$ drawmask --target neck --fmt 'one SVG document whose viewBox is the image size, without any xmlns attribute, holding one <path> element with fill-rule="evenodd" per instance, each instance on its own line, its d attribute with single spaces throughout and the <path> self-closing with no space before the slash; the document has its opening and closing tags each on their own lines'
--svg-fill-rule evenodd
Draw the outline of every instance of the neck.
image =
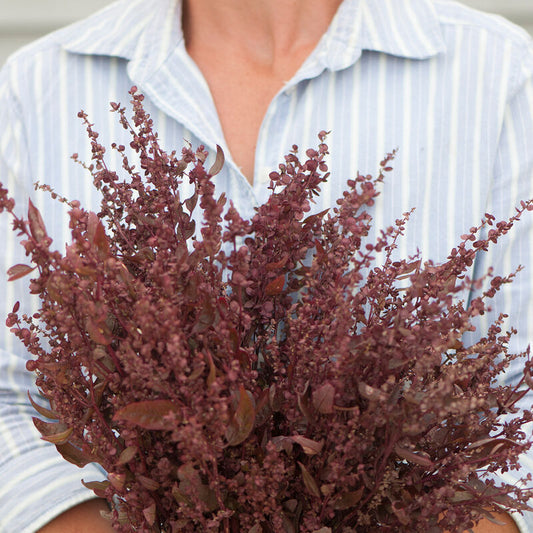
<svg viewBox="0 0 533 533">
<path fill-rule="evenodd" d="M 331 22 L 342 0 L 183 0 L 183 25 L 186 44 L 189 50 L 194 49 L 199 41 L 204 48 L 212 43 L 213 49 L 220 50 L 221 43 L 225 50 L 235 50 L 238 58 L 243 58 L 266 66 L 271 65 L 288 54 L 314 47 Z"/>
</svg>

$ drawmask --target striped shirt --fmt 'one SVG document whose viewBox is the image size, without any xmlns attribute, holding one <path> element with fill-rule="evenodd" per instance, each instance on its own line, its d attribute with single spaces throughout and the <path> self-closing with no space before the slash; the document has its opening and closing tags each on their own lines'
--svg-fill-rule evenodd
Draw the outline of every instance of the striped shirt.
<svg viewBox="0 0 533 533">
<path fill-rule="evenodd" d="M 255 175 L 251 186 L 231 158 L 206 81 L 186 52 L 181 29 L 181 6 L 179 0 L 121 0 L 86 20 L 49 35 L 16 53 L 0 72 L 0 179 L 14 195 L 20 211 L 31 194 L 58 246 L 70 239 L 63 206 L 31 190 L 35 180 L 49 184 L 58 192 L 95 210 L 99 204 L 89 174 L 68 158 L 74 151 L 89 162 L 91 149 L 77 112 L 84 108 L 100 134 L 102 145 L 127 144 L 126 133 L 109 111 L 109 101 L 127 103 L 129 88 L 135 83 L 146 96 L 145 102 L 165 149 L 180 149 L 185 139 L 214 153 L 217 143 L 225 149 L 227 164 L 216 180 L 219 193 L 225 192 L 244 217 L 268 197 L 268 175 L 295 143 L 303 150 L 316 145 L 318 131 L 328 130 L 330 178 L 315 206 L 318 211 L 331 206 L 357 171 L 374 175 L 384 154 L 398 148 L 393 172 L 388 175 L 372 212 L 376 231 L 392 223 L 402 213 L 416 207 L 397 252 L 403 258 L 420 250 L 422 257 L 441 262 L 463 234 L 489 211 L 499 219 L 510 215 L 521 200 L 533 197 L 533 46 L 526 33 L 499 17 L 486 15 L 447 0 L 345 0 L 312 54 L 272 100 L 260 128 L 255 156 Z M 28 356 L 15 338 L 3 327 L 0 342 L 0 533 L 31 533 L 68 508 L 92 496 L 79 482 L 103 477 L 94 465 L 82 472 L 61 460 L 52 445 L 42 442 L 33 426 L 25 391 L 34 387 L 23 366 Z M 533 338 L 533 219 L 528 214 L 494 250 L 475 263 L 475 273 L 481 275 L 492 264 L 498 273 L 509 273 L 520 264 L 527 266 L 515 282 L 495 298 L 494 310 L 507 312 L 520 333 L 513 338 L 512 349 L 523 349 Z M 4 215 L 0 219 L 0 272 L 25 259 Z M 18 299 L 28 312 L 38 304 L 28 299 L 25 281 L 7 283 L 3 274 L 0 283 L 0 310 L 4 317 Z M 533 518 L 517 518 L 522 531 L 533 531 Z M 517 362 L 506 379 L 518 379 L 523 363 Z M 120 170 L 120 162 L 109 152 L 108 166 Z M 533 461 L 524 457 L 525 468 L 533 472 Z"/>
</svg>

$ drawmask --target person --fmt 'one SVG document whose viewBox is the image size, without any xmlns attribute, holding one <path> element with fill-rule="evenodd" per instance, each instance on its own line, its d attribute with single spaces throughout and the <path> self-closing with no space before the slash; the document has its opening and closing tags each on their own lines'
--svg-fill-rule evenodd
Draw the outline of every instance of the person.
<svg viewBox="0 0 533 533">
<path fill-rule="evenodd" d="M 533 197 L 533 45 L 526 33 L 499 17 L 486 15 L 449 0 L 216 0 L 119 0 L 90 18 L 45 37 L 12 56 L 0 73 L 0 178 L 22 208 L 30 195 L 43 213 L 49 232 L 59 246 L 69 239 L 65 213 L 45 195 L 30 192 L 34 181 L 50 184 L 57 192 L 96 210 L 99 203 L 88 173 L 68 159 L 75 152 L 89 162 L 90 148 L 77 112 L 86 110 L 104 145 L 127 143 L 126 134 L 109 111 L 109 101 L 126 102 L 131 85 L 138 85 L 165 149 L 179 148 L 183 140 L 205 145 L 213 155 L 220 144 L 226 155 L 226 166 L 216 178 L 217 191 L 230 197 L 244 217 L 268 196 L 268 175 L 295 143 L 303 150 L 316 145 L 318 131 L 328 130 L 330 177 L 314 207 L 318 210 L 331 206 L 357 171 L 374 175 L 384 154 L 398 148 L 393 173 L 387 177 L 372 212 L 375 228 L 384 228 L 409 209 L 416 207 L 397 252 L 403 258 L 420 250 L 424 258 L 443 260 L 462 235 L 489 211 L 499 218 L 508 217 L 521 200 Z M 92 464 L 82 473 L 61 459 L 53 447 L 41 441 L 32 426 L 26 391 L 34 388 L 24 367 L 28 355 L 6 329 L 0 336 L 0 531 L 7 533 L 110 531 L 110 526 L 98 513 L 105 506 L 78 482 L 103 476 Z M 512 350 L 523 350 L 533 336 L 533 222 L 526 215 L 506 239 L 474 265 L 473 273 L 481 275 L 489 265 L 506 274 L 522 263 L 528 268 L 494 300 L 494 310 L 505 311 L 520 333 L 512 338 Z M 3 245 L 0 251 L 0 271 L 25 259 L 5 216 L 0 218 Z M 505 526 L 482 521 L 475 532 L 533 531 L 532 513 L 513 518 L 501 514 Z M 17 299 L 27 303 L 25 283 L 7 283 L 0 283 L 0 305 L 5 316 Z M 521 373 L 520 361 L 506 375 L 511 381 Z M 120 169 L 120 163 L 110 151 L 107 166 Z M 533 461 L 525 456 L 523 466 L 530 471 Z"/>
</svg>

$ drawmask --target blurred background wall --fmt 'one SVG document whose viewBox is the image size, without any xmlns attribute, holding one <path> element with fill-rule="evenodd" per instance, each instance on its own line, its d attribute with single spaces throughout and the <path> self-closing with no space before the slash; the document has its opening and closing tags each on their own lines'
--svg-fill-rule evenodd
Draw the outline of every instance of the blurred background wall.
<svg viewBox="0 0 533 533">
<path fill-rule="evenodd" d="M 8 55 L 25 44 L 55 29 L 82 18 L 110 3 L 110 0 L 0 0 L 0 65 L 3 64 Z M 500 14 L 521 25 L 533 35 L 533 0 L 463 0 L 464 3 L 481 10 Z"/>
</svg>

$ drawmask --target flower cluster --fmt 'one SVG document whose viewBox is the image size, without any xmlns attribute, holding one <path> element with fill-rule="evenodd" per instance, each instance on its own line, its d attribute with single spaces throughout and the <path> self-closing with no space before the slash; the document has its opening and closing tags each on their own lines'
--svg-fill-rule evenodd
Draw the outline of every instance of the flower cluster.
<svg viewBox="0 0 533 533">
<path fill-rule="evenodd" d="M 51 406 L 45 409 L 30 399 L 45 420 L 34 419 L 39 432 L 74 464 L 99 463 L 108 474 L 105 482 L 83 482 L 113 505 L 112 519 L 117 531 L 293 533 L 404 532 L 463 531 L 493 509 L 526 509 L 530 491 L 492 481 L 491 472 L 518 468 L 518 456 L 530 446 L 520 428 L 533 417 L 529 411 L 517 413 L 516 403 L 529 390 L 531 365 L 526 359 L 523 379 L 512 387 L 495 383 L 514 356 L 506 351 L 511 333 L 502 329 L 503 316 L 471 346 L 463 340 L 475 317 L 486 312 L 488 299 L 515 275 L 490 278 L 490 288 L 466 305 L 459 295 L 479 283 L 466 277 L 476 255 L 505 234 L 532 203 L 524 202 L 511 220 L 497 223 L 489 214 L 478 228 L 472 228 L 443 264 L 391 258 L 408 218 L 406 214 L 370 244 L 368 237 L 371 220 L 365 206 L 371 206 L 394 154 L 385 157 L 378 178 L 360 175 L 348 181 L 346 191 L 332 210 L 310 215 L 311 205 L 327 176 L 325 133 L 319 134 L 320 144 L 300 158 L 296 146 L 271 177 L 271 197 L 246 221 L 223 196 L 217 197 L 212 178 L 224 165 L 221 149 L 212 168 L 205 169 L 206 151 L 185 147 L 180 154 L 163 152 L 139 93 L 132 89 L 133 123 L 128 121 L 123 107 L 112 103 L 139 159 L 139 170 L 128 161 L 125 146 L 111 146 L 121 154 L 127 181 L 107 168 L 98 136 L 84 113 L 94 160 L 88 168 L 102 197 L 100 213 L 87 212 L 78 202 L 58 199 L 69 204 L 72 240 L 63 254 L 53 250 L 39 211 L 30 202 L 27 221 L 17 217 L 8 192 L 0 187 L 0 209 L 10 213 L 33 265 L 16 265 L 9 270 L 10 280 L 35 272 L 29 288 L 40 297 L 41 307 L 35 316 L 20 315 L 18 303 L 6 321 L 34 357 L 26 366 L 37 374 L 37 385 Z M 180 184 L 188 178 L 194 193 L 182 199 Z M 481 226 L 489 226 L 488 239 L 478 238 Z M 386 259 L 378 266 L 373 259 L 380 252 Z M 503 423 L 502 414 L 515 414 Z"/>
</svg>

